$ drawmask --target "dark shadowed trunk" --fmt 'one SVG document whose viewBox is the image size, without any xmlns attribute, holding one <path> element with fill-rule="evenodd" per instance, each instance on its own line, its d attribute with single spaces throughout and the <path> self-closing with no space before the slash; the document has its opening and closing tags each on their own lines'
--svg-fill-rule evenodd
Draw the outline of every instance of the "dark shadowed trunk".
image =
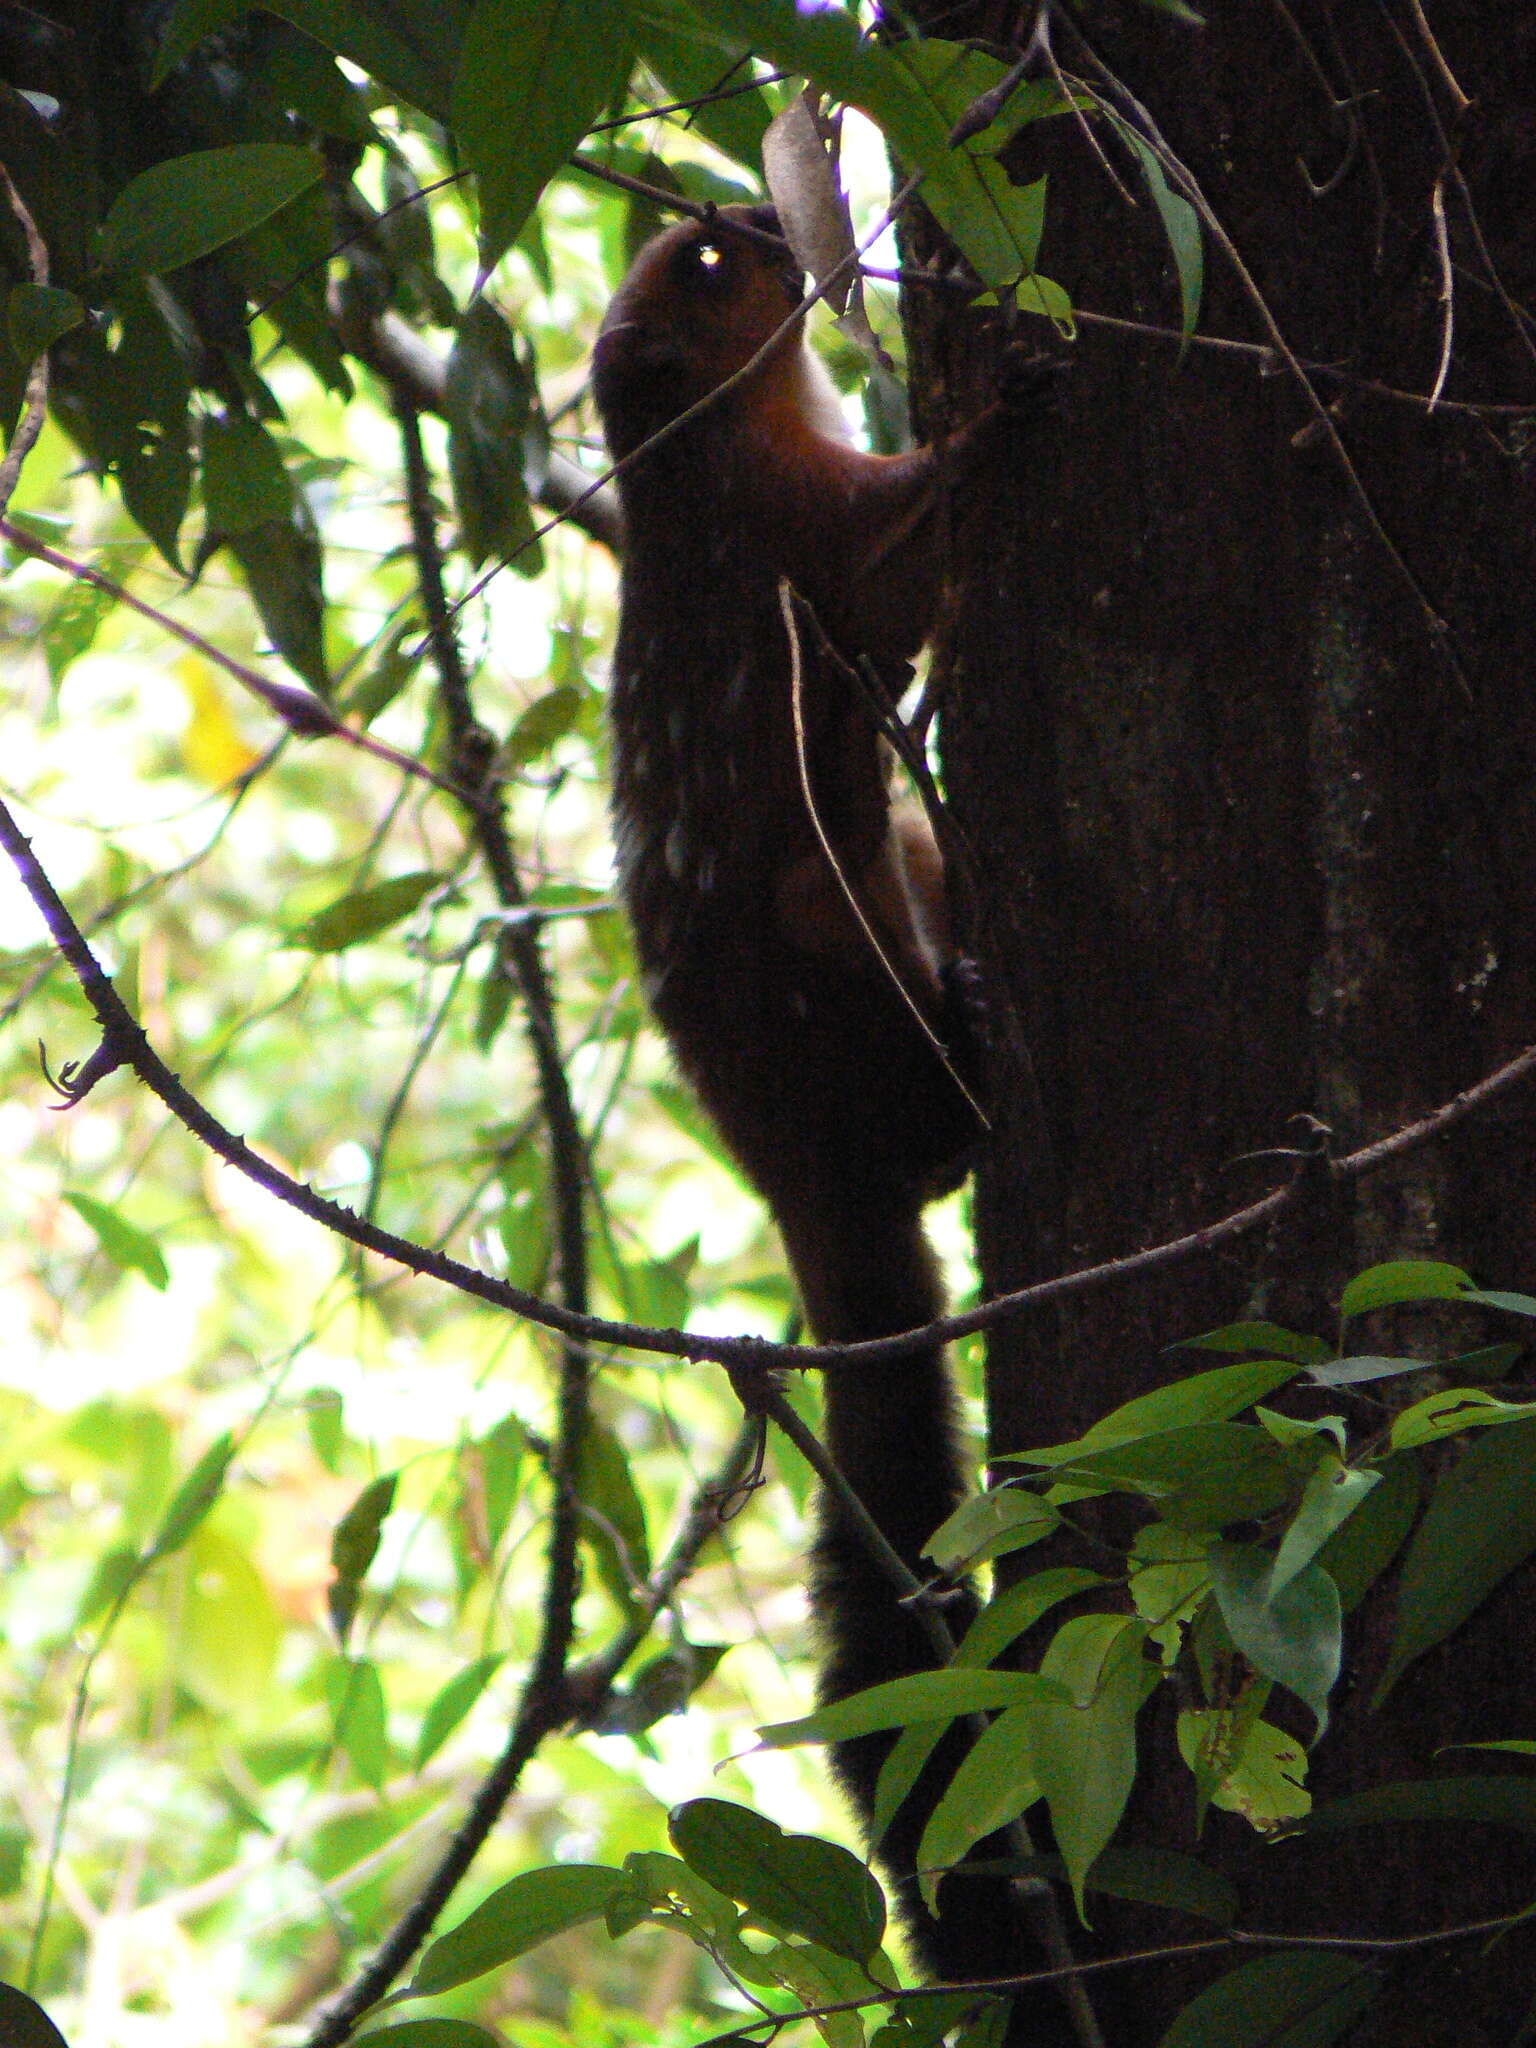
<svg viewBox="0 0 1536 2048">
<path fill-rule="evenodd" d="M 1536 415 L 1458 410 L 1536 400 L 1536 20 L 1526 5 L 1434 7 L 1434 42 L 1407 1 L 1287 8 L 1212 8 L 1204 30 L 1134 7 L 1088 9 L 1095 52 L 1191 170 L 1296 355 L 1350 374 L 1315 376 L 1403 573 L 1283 365 L 1084 324 L 1033 465 L 957 515 L 958 585 L 943 721 L 952 804 L 972 848 L 975 934 L 999 1007 L 1004 1101 L 976 1197 L 982 1261 L 992 1291 L 1151 1244 L 1230 1211 L 1281 1180 L 1311 1117 L 1341 1154 L 1436 1106 L 1536 1039 Z M 1532 1284 L 1536 1093 L 1525 1089 L 1427 1147 L 1219 1254 L 1012 1324 L 992 1345 L 993 1440 L 999 1450 L 1056 1440 L 1177 1371 L 1164 1346 L 1237 1316 L 1266 1315 L 1325 1332 L 1342 1280 L 1392 1255 L 1451 1258 L 1488 1286 Z M 1335 1934 L 1413 1933 L 1517 1907 L 1536 1887 L 1536 1860 L 1512 1833 L 1376 1828 L 1268 1850 L 1243 1823 L 1213 1814 L 1197 1847 L 1239 1882 L 1244 1926 Z M 1528 1570 L 1369 1713 L 1391 1622 L 1391 1583 L 1352 1619 L 1336 1723 L 1312 1759 L 1315 1796 L 1434 1773 L 1445 1743 L 1536 1733 L 1536 1609 Z M 1125 151 L 1099 133 L 1141 203 L 1129 210 L 1076 129 L 1026 130 L 1018 175 L 1051 174 L 1043 269 L 1089 310 L 1175 327 L 1178 301 L 1165 241 Z M 1405 1957 L 1350 2041 L 1396 2048 L 1513 2043 L 1532 2006 L 1532 1943 Z M 979 315 L 946 313 L 929 296 L 912 306 L 916 385 L 931 423 L 972 410 L 992 378 L 993 343 Z M 1149 2044 L 1216 1964 L 1118 1973 L 1094 1990 L 1112 2048 Z M 1159 1725 L 1131 1835 L 1194 1848 L 1191 1787 Z M 1270 339 L 1231 264 L 1208 235 L 1203 333 Z M 1188 1927 L 1104 1900 L 1084 1951 L 1176 1940 Z M 1085 46 L 1057 19 L 1053 47 L 1067 70 L 1104 85 Z M 1454 349 L 1438 411 L 1364 387 L 1426 394 L 1434 385 L 1451 312 Z M 943 18 L 941 33 L 1011 33 L 1009 8 Z M 1408 1328 L 1372 1332 L 1371 1350 L 1411 1345 Z M 1469 1311 L 1449 1331 L 1489 1341 Z"/>
</svg>

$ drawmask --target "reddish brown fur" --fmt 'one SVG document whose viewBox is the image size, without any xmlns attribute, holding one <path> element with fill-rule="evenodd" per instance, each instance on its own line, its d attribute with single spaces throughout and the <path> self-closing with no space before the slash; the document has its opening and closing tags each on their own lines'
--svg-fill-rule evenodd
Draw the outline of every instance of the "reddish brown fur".
<svg viewBox="0 0 1536 2048">
<path fill-rule="evenodd" d="M 824 1341 L 877 1337 L 940 1314 L 943 1300 L 920 1221 L 923 1204 L 962 1179 L 979 1127 L 954 1069 L 966 1065 L 944 972 L 951 958 L 941 859 L 925 820 L 891 810 L 884 746 L 848 662 L 897 663 L 922 645 L 937 606 L 939 458 L 931 448 L 880 458 L 848 445 L 797 328 L 744 383 L 637 461 L 621 479 L 628 536 L 611 696 L 615 819 L 622 887 L 653 1005 L 681 1067 L 779 1224 L 812 1331 Z M 787 253 L 687 222 L 646 246 L 613 300 L 597 345 L 594 390 L 614 457 L 625 456 L 749 362 L 798 301 L 802 283 Z M 957 1500 L 962 1479 L 943 1353 L 933 1348 L 878 1371 L 840 1367 L 825 1375 L 828 1441 L 839 1465 L 906 1562 L 922 1574 L 922 1546 Z M 815 1553 L 816 1605 L 826 1643 L 824 1699 L 931 1664 L 928 1643 L 836 1511 L 824 1502 Z M 932 1788 L 918 1787 L 882 1844 L 915 1946 L 939 1975 L 1000 1973 L 1019 1965 L 1023 1940 L 1003 1885 L 946 1879 L 936 1924 L 917 1900 L 910 1872 Z M 799 627 L 800 713 L 814 821 L 801 786 L 781 578 L 812 608 Z M 841 1744 L 837 1766 L 867 1821 L 885 1741 Z M 985 420 L 948 451 L 952 459 L 988 431 Z"/>
</svg>

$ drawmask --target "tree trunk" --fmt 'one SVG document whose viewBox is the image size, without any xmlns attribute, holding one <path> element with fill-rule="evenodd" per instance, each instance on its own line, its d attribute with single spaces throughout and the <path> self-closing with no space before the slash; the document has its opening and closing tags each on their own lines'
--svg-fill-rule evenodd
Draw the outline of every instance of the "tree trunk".
<svg viewBox="0 0 1536 2048">
<path fill-rule="evenodd" d="M 1143 7 L 1090 9 L 1096 51 L 1193 173 L 1292 351 L 1350 374 L 1318 377 L 1388 547 L 1292 376 L 1273 363 L 1084 324 L 1030 468 L 956 514 L 957 597 L 946 650 L 945 758 L 954 811 L 975 857 L 962 884 L 997 1010 L 1001 1101 L 976 1196 L 980 1251 L 990 1292 L 1139 1248 L 1219 1217 L 1284 1179 L 1311 1117 L 1347 1152 L 1446 1100 L 1536 1038 L 1536 526 L 1529 419 L 1401 402 L 1363 385 L 1429 392 L 1454 313 L 1448 401 L 1536 404 L 1536 186 L 1536 19 L 1525 5 L 1438 4 L 1432 46 L 1412 0 L 1281 7 L 1209 10 L 1203 30 Z M 993 1444 L 1000 1450 L 1051 1442 L 1181 1370 L 1164 1347 L 1218 1323 L 1260 1314 L 1326 1333 L 1341 1281 L 1386 1256 L 1447 1257 L 1488 1285 L 1531 1285 L 1536 1095 L 1527 1089 L 1363 1181 L 1305 1203 L 1270 1235 L 1011 1323 L 992 1343 Z M 1267 1849 L 1242 1822 L 1214 1814 L 1196 1843 L 1191 1779 L 1174 1758 L 1171 1709 L 1149 1736 L 1132 1835 L 1193 1849 L 1237 1879 L 1244 1926 L 1326 1934 L 1414 1933 L 1515 1908 L 1536 1884 L 1531 1848 L 1509 1833 L 1377 1827 Z M 1311 1769 L 1315 1797 L 1433 1772 L 1443 1744 L 1536 1732 L 1536 1589 L 1526 1571 L 1369 1713 L 1392 1623 L 1390 1585 L 1353 1618 L 1346 1641 L 1348 1683 Z M 1061 119 L 1023 134 L 1015 175 L 1051 174 L 1042 268 L 1090 310 L 1176 328 L 1179 304 L 1166 242 L 1126 149 L 1092 126 L 1140 204 L 1127 208 L 1076 125 Z M 1401 2048 L 1512 2043 L 1531 2012 L 1532 1941 L 1406 1955 L 1349 2041 Z M 995 371 L 994 326 L 912 294 L 915 379 L 930 424 L 975 408 Z M 1093 1991 L 1113 2048 L 1152 2042 L 1223 1961 L 1112 1972 Z M 1254 301 L 1209 233 L 1202 333 L 1270 341 Z M 1082 1951 L 1111 1952 L 1187 1934 L 1163 1915 L 1101 1902 Z M 936 33 L 1009 33 L 1016 10 L 980 8 Z M 1105 79 L 1058 15 L 1056 57 L 1098 87 Z M 1489 1342 L 1470 1311 L 1434 1333 Z M 1422 1318 L 1367 1348 L 1410 1349 Z M 1474 103 L 1459 122 L 1447 72 Z"/>
</svg>

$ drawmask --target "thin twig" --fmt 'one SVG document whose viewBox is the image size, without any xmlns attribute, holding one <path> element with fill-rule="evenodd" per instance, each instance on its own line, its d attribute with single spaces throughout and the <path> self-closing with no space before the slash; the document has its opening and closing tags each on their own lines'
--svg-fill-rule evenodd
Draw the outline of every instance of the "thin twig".
<svg viewBox="0 0 1536 2048">
<path fill-rule="evenodd" d="M 640 1591 L 625 1627 L 602 1654 L 568 1673 L 562 1666 L 557 1687 L 543 1685 L 544 1644 L 535 1659 L 506 1748 L 482 1781 L 467 1813 L 425 1886 L 358 1978 L 323 2011 L 303 2048 L 342 2048 L 365 2013 L 384 1996 L 425 1940 L 435 1920 L 504 1809 L 527 1762 L 546 1738 L 576 1718 L 587 1718 L 600 1710 L 625 1663 L 642 1641 L 655 1618 L 671 1601 L 719 1523 L 718 1502 L 730 1497 L 751 1457 L 756 1429 L 744 1423 L 715 1474 L 696 1491 L 667 1556 Z"/>
<path fill-rule="evenodd" d="M 1064 1273 L 907 1332 L 850 1344 L 792 1345 L 751 1337 L 724 1337 L 575 1313 L 451 1257 L 370 1224 L 259 1155 L 208 1111 L 162 1060 L 100 966 L 8 808 L 0 802 L 0 847 L 7 853 L 102 1026 L 103 1041 L 83 1067 L 63 1069 L 69 1100 L 79 1099 L 99 1080 L 124 1065 L 213 1153 L 290 1207 L 348 1241 L 484 1302 L 586 1343 L 663 1357 L 741 1367 L 781 1366 L 813 1370 L 835 1365 L 879 1366 L 1051 1304 L 1169 1269 L 1247 1235 L 1277 1218 L 1297 1197 L 1289 1184 L 1210 1224 L 1143 1250 Z M 1536 1074 L 1535 1043 L 1436 1110 L 1330 1165 L 1335 1179 L 1353 1181 L 1442 1134 Z"/>
<path fill-rule="evenodd" d="M 1452 360 L 1455 319 L 1454 280 L 1444 201 L 1444 173 L 1435 179 L 1431 197 L 1431 206 L 1435 246 L 1441 272 L 1440 301 L 1444 309 L 1441 350 L 1436 374 L 1429 399 L 1428 412 L 1434 412 L 1444 388 Z"/>
<path fill-rule="evenodd" d="M 26 383 L 24 410 L 4 459 L 0 461 L 0 514 L 4 513 L 14 492 L 22 464 L 37 439 L 45 419 L 49 386 L 48 351 L 44 348 L 32 362 Z M 50 276 L 48 250 L 32 216 L 4 164 L 0 162 L 0 174 L 9 207 L 24 232 L 32 283 L 46 286 Z"/>
<path fill-rule="evenodd" d="M 337 739 L 455 796 L 463 793 L 414 758 L 341 720 L 313 692 L 270 680 L 98 570 L 43 543 L 7 517 L 0 517 L 0 536 L 22 552 L 113 598 L 182 642 L 258 697 L 296 737 Z"/>
<path fill-rule="evenodd" d="M 990 1130 L 990 1120 L 951 1062 L 947 1050 L 922 1011 L 865 910 L 826 831 L 818 810 L 811 782 L 804 723 L 803 684 L 803 651 L 794 611 L 796 594 L 787 578 L 778 579 L 778 604 L 789 643 L 790 665 L 790 700 L 797 769 L 802 799 L 818 843 L 874 957 L 948 1075 L 985 1128 Z"/>
<path fill-rule="evenodd" d="M 1080 35 L 1083 48 L 1124 120 L 1129 120 L 1154 154 L 1168 179 L 1195 209 L 1207 231 L 1217 243 L 1328 444 L 1376 542 L 1419 607 L 1432 644 L 1441 652 L 1461 690 L 1471 700 L 1471 688 L 1451 639 L 1448 623 L 1438 612 L 1398 544 L 1387 529 L 1332 416 L 1292 348 L 1268 300 L 1194 174 L 1168 142 L 1148 110 Z"/>
</svg>

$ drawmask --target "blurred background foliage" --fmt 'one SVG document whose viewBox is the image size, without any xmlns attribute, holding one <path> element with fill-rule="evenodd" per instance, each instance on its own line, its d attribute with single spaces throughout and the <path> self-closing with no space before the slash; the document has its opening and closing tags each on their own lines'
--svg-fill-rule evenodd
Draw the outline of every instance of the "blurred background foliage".
<svg viewBox="0 0 1536 2048">
<path fill-rule="evenodd" d="M 217 1164 L 124 1072 L 62 1115 L 40 1068 L 85 1057 L 97 1029 L 8 870 L 0 880 L 0 1314 L 0 1975 L 21 1982 L 57 1851 L 34 1986 L 76 2048 L 203 2048 L 282 2039 L 393 1919 L 500 1745 L 539 1622 L 552 1344 L 500 1314 L 354 1254 Z M 34 349 L 53 336 L 51 414 L 9 509 L 17 525 L 275 680 L 288 670 L 395 748 L 443 766 L 389 392 L 358 357 L 407 335 L 436 379 L 424 431 L 458 616 L 478 717 L 495 737 L 524 885 L 543 925 L 571 1085 L 595 1165 L 589 1220 L 595 1308 L 648 1321 L 782 1333 L 792 1306 L 775 1246 L 677 1088 L 646 1020 L 610 887 L 601 692 L 617 579 L 607 551 L 564 527 L 483 583 L 475 573 L 527 539 L 552 458 L 595 474 L 601 461 L 583 384 L 590 333 L 654 207 L 574 174 L 556 176 L 478 296 L 475 218 L 441 115 L 463 8 L 349 10 L 422 28 L 426 82 L 341 62 L 289 21 L 227 5 L 58 4 L 8 11 L 0 35 L 0 149 L 52 261 L 43 284 L 13 214 L 0 223 L 11 345 L 0 357 L 0 408 L 15 422 Z M 460 813 L 442 793 L 332 739 L 297 739 L 213 662 L 122 603 L 11 547 L 0 592 L 0 785 L 122 992 L 182 1079 L 256 1149 L 385 1225 L 538 1290 L 552 1279 L 545 1140 L 515 998 L 499 964 L 496 904 Z M 548 1744 L 455 1905 L 529 1865 L 659 1846 L 668 1803 L 705 1789 L 749 1798 L 789 1825 L 840 1826 L 807 1755 L 739 1757 L 752 1726 L 805 1705 L 804 1477 L 784 1470 L 731 1525 L 642 1651 L 623 1731 Z M 580 1643 L 599 1647 L 736 1429 L 737 1410 L 713 1370 L 607 1361 L 598 1376 Z M 720 2019 L 697 1951 L 647 1930 L 613 1946 L 600 1930 L 569 1935 L 435 2009 L 514 2023 L 520 2044 L 675 2040 Z M 627 121 L 589 144 L 609 163 L 703 197 L 745 193 L 765 110 L 755 92 L 707 115 Z M 227 197 L 204 159 L 197 188 L 121 195 L 157 165 L 230 148 L 266 148 L 274 197 L 302 154 L 304 187 L 240 235 L 203 249 Z M 618 120 L 706 85 L 731 67 L 662 32 L 647 63 L 614 43 L 595 109 Z M 165 1538 L 179 1487 L 234 1446 L 216 1502 L 180 1547 Z M 654 1718 L 702 1685 L 686 1719 Z"/>
</svg>

